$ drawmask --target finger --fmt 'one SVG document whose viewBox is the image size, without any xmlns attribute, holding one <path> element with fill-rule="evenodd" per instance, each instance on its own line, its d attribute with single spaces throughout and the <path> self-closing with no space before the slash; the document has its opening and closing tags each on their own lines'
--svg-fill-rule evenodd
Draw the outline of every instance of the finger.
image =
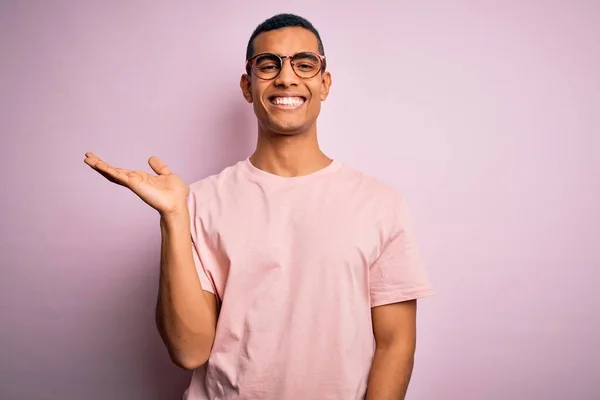
<svg viewBox="0 0 600 400">
<path fill-rule="evenodd" d="M 153 171 L 159 175 L 169 175 L 172 173 L 171 172 L 167 166 L 161 160 L 154 156 L 148 160 L 148 164 L 149 164 Z"/>
<path fill-rule="evenodd" d="M 113 182 L 125 185 L 128 185 L 129 175 L 131 171 L 121 168 L 116 168 L 103 161 L 96 156 L 92 153 L 86 153 L 87 158 L 83 161 L 87 164 L 109 180 Z"/>
<path fill-rule="evenodd" d="M 94 167 L 97 162 L 102 160 L 92 152 L 86 152 L 85 155 L 86 158 L 84 160 L 85 163 L 92 167 Z"/>
<path fill-rule="evenodd" d="M 99 161 L 99 159 L 94 153 L 90 152 L 86 152 L 84 162 L 90 166 L 93 167 L 93 166 L 98 159 Z"/>
<path fill-rule="evenodd" d="M 106 173 L 102 171 L 97 171 L 99 174 L 103 176 L 108 180 L 113 183 L 115 183 L 121 185 L 123 184 L 117 181 L 117 180 Z"/>
</svg>

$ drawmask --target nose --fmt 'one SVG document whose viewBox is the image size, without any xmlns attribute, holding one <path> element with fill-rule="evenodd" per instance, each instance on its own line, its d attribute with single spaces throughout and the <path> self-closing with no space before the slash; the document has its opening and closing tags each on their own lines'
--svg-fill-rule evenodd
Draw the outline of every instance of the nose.
<svg viewBox="0 0 600 400">
<path fill-rule="evenodd" d="M 294 71 L 292 67 L 290 58 L 285 57 L 283 61 L 280 73 L 276 78 L 274 84 L 277 86 L 288 87 L 293 85 L 297 85 L 298 78 Z"/>
</svg>

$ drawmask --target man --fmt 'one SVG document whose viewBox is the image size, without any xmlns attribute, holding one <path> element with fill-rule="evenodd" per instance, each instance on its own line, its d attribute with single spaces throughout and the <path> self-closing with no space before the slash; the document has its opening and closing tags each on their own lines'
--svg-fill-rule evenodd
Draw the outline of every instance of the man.
<svg viewBox="0 0 600 400">
<path fill-rule="evenodd" d="M 160 282 L 157 309 L 157 325 L 174 364 L 195 371 L 184 399 L 338 400 L 365 399 L 371 400 L 404 399 L 411 375 L 415 349 L 416 299 L 432 293 L 419 258 L 405 202 L 401 196 L 382 183 L 326 156 L 319 148 L 316 123 L 322 102 L 327 98 L 332 82 L 318 31 L 302 17 L 286 14 L 272 17 L 257 27 L 248 44 L 246 71 L 240 82 L 243 97 L 253 105 L 258 124 L 258 142 L 254 154 L 217 174 L 188 186 L 155 157 L 148 161 L 157 176 L 112 167 L 88 152 L 85 162 L 111 180 L 129 188 L 161 214 L 162 248 Z"/>
</svg>

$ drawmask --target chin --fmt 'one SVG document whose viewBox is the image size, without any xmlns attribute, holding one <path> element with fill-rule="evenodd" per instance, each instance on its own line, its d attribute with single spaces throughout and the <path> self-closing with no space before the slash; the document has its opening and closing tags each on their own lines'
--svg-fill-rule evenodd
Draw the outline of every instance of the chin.
<svg viewBox="0 0 600 400">
<path fill-rule="evenodd" d="M 269 131 L 279 135 L 286 136 L 292 136 L 302 134 L 308 131 L 309 127 L 302 125 L 276 125 L 270 127 Z"/>
<path fill-rule="evenodd" d="M 278 135 L 287 136 L 291 136 L 301 134 L 306 132 L 310 130 L 311 124 L 304 123 L 300 122 L 275 120 L 270 120 L 267 124 L 263 124 L 263 130 L 266 132 L 271 132 Z"/>
<path fill-rule="evenodd" d="M 303 133 L 302 131 L 295 130 L 293 131 L 275 131 L 276 134 L 282 136 L 294 136 L 299 135 Z"/>
</svg>

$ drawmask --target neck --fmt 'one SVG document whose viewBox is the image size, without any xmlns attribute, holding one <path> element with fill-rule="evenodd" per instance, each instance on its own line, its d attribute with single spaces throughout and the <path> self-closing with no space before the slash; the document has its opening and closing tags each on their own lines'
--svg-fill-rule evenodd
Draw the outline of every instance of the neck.
<svg viewBox="0 0 600 400">
<path fill-rule="evenodd" d="M 306 175 L 317 171 L 329 165 L 333 161 L 323 153 L 319 146 L 317 138 L 316 131 L 290 135 L 284 135 L 261 131 L 259 128 L 257 146 L 255 151 L 250 158 L 251 163 L 257 168 L 273 174 L 286 177 L 290 177 Z"/>
</svg>

